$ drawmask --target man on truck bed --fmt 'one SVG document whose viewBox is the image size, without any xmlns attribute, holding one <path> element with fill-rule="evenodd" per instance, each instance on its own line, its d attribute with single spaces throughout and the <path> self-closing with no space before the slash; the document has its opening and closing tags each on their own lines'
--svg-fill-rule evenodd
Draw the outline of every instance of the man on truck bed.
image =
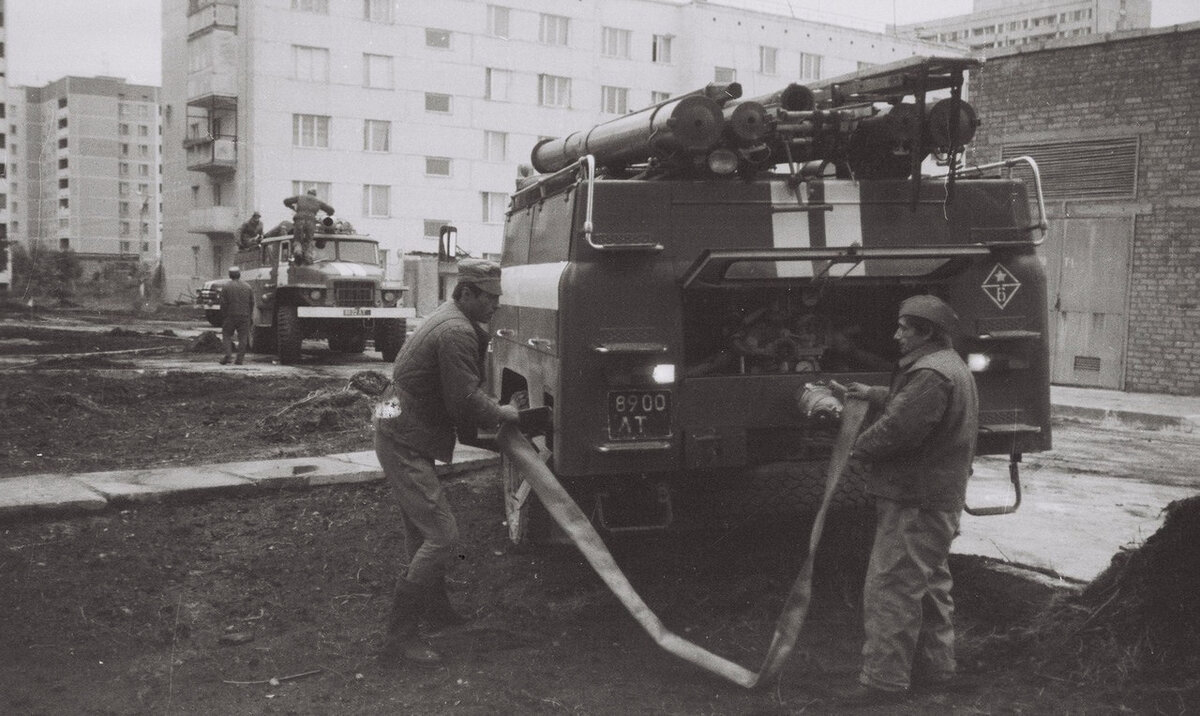
<svg viewBox="0 0 1200 716">
<path fill-rule="evenodd" d="M 317 198 L 315 189 L 309 189 L 305 194 L 293 196 L 285 199 L 283 203 L 294 211 L 293 222 L 293 233 L 295 241 L 299 242 L 301 262 L 307 264 L 312 262 L 312 244 L 316 226 L 316 214 L 317 210 L 324 211 L 326 215 L 331 215 L 335 212 L 333 207 Z"/>
<path fill-rule="evenodd" d="M 406 572 L 398 576 L 383 653 L 385 659 L 400 658 L 426 667 L 440 664 L 441 656 L 418 638 L 419 619 L 448 625 L 465 621 L 451 607 L 444 578 L 458 538 L 457 524 L 434 468 L 434 459 L 450 463 L 456 441 L 455 426 L 490 427 L 520 419 L 517 407 L 499 404 L 483 390 L 484 360 L 488 335 L 478 324 L 489 322 L 498 305 L 501 291 L 499 265 L 489 261 L 463 259 L 458 266 L 458 281 L 451 299 L 437 308 L 404 344 L 395 361 L 392 383 L 374 410 L 375 450 L 402 512 L 409 563 Z"/>
<path fill-rule="evenodd" d="M 917 295 L 902 301 L 895 336 L 902 355 L 889 388 L 851 384 L 850 392 L 864 395 L 883 414 L 856 439 L 853 454 L 871 465 L 866 489 L 876 497 L 877 526 L 864 589 L 864 660 L 858 688 L 849 699 L 861 703 L 884 702 L 901 698 L 910 685 L 935 686 L 948 682 L 955 673 L 952 586 L 947 561 L 951 543 L 957 532 L 978 433 L 978 396 L 972 374 L 954 350 L 950 339 L 958 319 L 951 307 L 932 295 Z"/>
</svg>

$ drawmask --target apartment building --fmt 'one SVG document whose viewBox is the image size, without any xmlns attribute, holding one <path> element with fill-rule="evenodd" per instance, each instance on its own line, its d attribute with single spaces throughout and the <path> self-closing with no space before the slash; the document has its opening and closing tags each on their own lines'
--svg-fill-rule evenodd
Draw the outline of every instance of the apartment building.
<svg viewBox="0 0 1200 716">
<path fill-rule="evenodd" d="M 1010 0 L 974 0 L 972 13 L 912 24 L 895 26 L 892 30 L 895 34 L 940 43 L 953 43 L 963 45 L 974 51 L 1017 46 L 1060 38 L 1103 34 L 1150 27 L 1151 17 L 1151 0 L 1025 0 L 1021 2 Z"/>
<path fill-rule="evenodd" d="M 12 277 L 11 253 L 8 242 L 9 238 L 9 186 L 8 182 L 9 154 L 9 141 L 15 134 L 16 127 L 9 118 L 8 103 L 9 92 L 7 74 L 6 43 L 7 39 L 4 18 L 4 0 L 0 0 L 0 295 L 7 293 L 11 289 Z"/>
<path fill-rule="evenodd" d="M 674 0 L 582 0 L 565 4 L 539 0 L 399 2 L 389 0 L 166 0 L 163 5 L 164 261 L 168 299 L 194 291 L 205 280 L 223 274 L 233 255 L 233 231 L 256 209 L 268 227 L 291 216 L 281 200 L 311 188 L 359 231 L 380 239 L 396 276 L 400 257 L 411 252 L 436 253 L 439 227 L 447 223 L 458 227 L 458 246 L 476 256 L 499 252 L 507 200 L 520 166 L 540 138 L 560 136 L 715 81 L 740 81 L 748 98 L 770 93 L 794 81 L 813 80 L 915 55 L 957 51 L 911 38 L 899 38 L 710 1 Z"/>
<path fill-rule="evenodd" d="M 126 83 L 122 78 L 68 76 L 41 87 L 14 88 L 9 97 L 9 237 L 16 242 L 75 252 L 91 273 L 110 262 L 156 264 L 160 251 L 160 137 L 157 87 Z"/>
</svg>

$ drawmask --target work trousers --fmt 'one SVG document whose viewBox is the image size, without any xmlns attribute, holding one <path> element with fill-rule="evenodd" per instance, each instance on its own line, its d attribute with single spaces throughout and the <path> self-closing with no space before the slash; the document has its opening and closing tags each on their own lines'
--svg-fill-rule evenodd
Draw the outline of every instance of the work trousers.
<svg viewBox="0 0 1200 716">
<path fill-rule="evenodd" d="M 376 431 L 375 436 L 375 449 L 386 478 L 401 509 L 408 560 L 407 570 L 399 578 L 430 587 L 441 580 L 454 555 L 459 535 L 456 521 L 435 470 L 433 460 Z"/>
<path fill-rule="evenodd" d="M 251 316 L 231 316 L 224 319 L 222 326 L 222 342 L 226 359 L 231 357 L 233 352 L 233 336 L 236 331 L 237 336 L 236 353 L 239 360 L 243 359 L 246 351 L 249 332 L 251 328 Z"/>
<path fill-rule="evenodd" d="M 920 678 L 933 680 L 950 676 L 955 672 L 952 588 L 952 580 L 948 565 L 950 546 L 958 530 L 960 512 L 920 509 L 877 497 L 877 526 L 864 589 L 864 629 L 863 666 L 859 679 L 865 686 L 892 691 L 908 689 L 914 673 Z"/>
<path fill-rule="evenodd" d="M 294 242 L 299 244 L 301 262 L 307 264 L 312 262 L 312 247 L 316 226 L 316 216 L 306 216 L 298 214 L 294 216 L 293 229 Z M 295 248 L 292 255 L 296 255 Z"/>
</svg>

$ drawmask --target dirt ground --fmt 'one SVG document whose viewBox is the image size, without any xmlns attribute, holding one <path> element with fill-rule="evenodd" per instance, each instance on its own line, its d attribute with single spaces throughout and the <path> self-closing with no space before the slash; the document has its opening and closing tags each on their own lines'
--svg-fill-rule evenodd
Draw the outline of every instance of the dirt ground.
<svg viewBox="0 0 1200 716">
<path fill-rule="evenodd" d="M 430 635 L 433 644 L 449 656 L 445 668 L 429 671 L 382 664 L 375 658 L 390 589 L 402 553 L 398 511 L 384 485 L 367 485 L 139 507 L 79 518 L 0 525 L 0 712 L 19 714 L 256 714 L 459 713 L 782 714 L 844 712 L 838 695 L 853 683 L 862 636 L 855 581 L 843 568 L 849 557 L 832 544 L 818 566 L 815 601 L 797 651 L 778 679 L 758 691 L 745 691 L 674 658 L 655 646 L 571 547 L 516 551 L 507 546 L 498 474 L 485 470 L 447 482 L 463 536 L 459 565 L 452 574 L 453 598 L 475 617 L 467 626 Z M 264 430 L 263 420 L 320 389 L 339 390 L 346 381 L 315 378 L 241 378 L 225 374 L 145 376 L 117 367 L 12 371 L 0 378 L 0 402 L 8 410 L 0 427 L 0 475 L 94 470 L 370 449 L 365 413 L 359 425 L 338 415 L 298 436 Z M 997 572 L 979 558 L 955 557 L 953 566 L 963 684 L 951 694 L 914 693 L 904 704 L 863 713 L 1185 713 L 1199 707 L 1196 681 L 1168 675 L 1097 679 L 1046 668 L 1005 637 L 1033 623 L 1049 602 L 1065 596 L 1035 582 Z M 668 628 L 727 658 L 755 668 L 765 652 L 781 602 L 803 559 L 805 524 L 771 528 L 745 523 L 714 533 L 664 536 L 613 545 L 619 563 Z M 0 345 L 14 333 L 0 325 Z"/>
</svg>

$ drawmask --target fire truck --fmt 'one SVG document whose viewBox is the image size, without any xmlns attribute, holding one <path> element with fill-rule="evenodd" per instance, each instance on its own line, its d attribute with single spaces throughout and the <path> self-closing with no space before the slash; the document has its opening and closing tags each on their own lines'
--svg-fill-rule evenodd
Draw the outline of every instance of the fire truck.
<svg viewBox="0 0 1200 716">
<path fill-rule="evenodd" d="M 986 166 L 967 167 L 962 156 L 979 123 L 961 92 L 965 74 L 979 61 L 962 58 L 916 57 L 814 84 L 792 84 L 771 95 L 742 100 L 740 85 L 718 83 L 561 138 L 542 140 L 531 153 L 535 171 L 511 197 L 502 250 L 503 301 L 491 322 L 488 374 L 491 393 L 503 402 L 514 398 L 545 416 L 536 445 L 549 468 L 602 533 L 638 532 L 816 510 L 841 406 L 831 382 L 887 385 L 899 356 L 893 336 L 900 302 L 914 294 L 933 294 L 949 302 L 961 318 L 954 344 L 974 372 L 981 400 L 978 455 L 1007 455 L 1015 499 L 1006 505 L 968 508 L 982 515 L 1012 511 L 1020 501 L 1019 464 L 1022 454 L 1051 447 L 1045 274 L 1036 252 L 1046 228 L 1036 163 L 1024 158 Z M 518 543 L 545 538 L 552 523 L 516 468 L 501 457 L 509 538 Z M 834 498 L 834 506 L 866 507 L 862 466 L 851 463 Z"/>
<path fill-rule="evenodd" d="M 362 353 L 369 337 L 384 361 L 393 362 L 406 337 L 406 320 L 415 316 L 415 308 L 400 306 L 405 287 L 398 282 L 385 279 L 376 239 L 355 233 L 351 225 L 325 217 L 314 236 L 312 262 L 299 262 L 293 254 L 293 237 L 286 233 L 269 232 L 258 245 L 238 251 L 235 259 L 245 281 L 254 289 L 255 303 L 248 349 L 257 354 L 275 354 L 282 365 L 299 362 L 303 339 L 326 339 L 332 352 Z M 219 290 L 223 281 L 212 281 L 198 292 L 197 303 L 205 308 L 206 317 L 214 325 L 220 325 Z"/>
</svg>

